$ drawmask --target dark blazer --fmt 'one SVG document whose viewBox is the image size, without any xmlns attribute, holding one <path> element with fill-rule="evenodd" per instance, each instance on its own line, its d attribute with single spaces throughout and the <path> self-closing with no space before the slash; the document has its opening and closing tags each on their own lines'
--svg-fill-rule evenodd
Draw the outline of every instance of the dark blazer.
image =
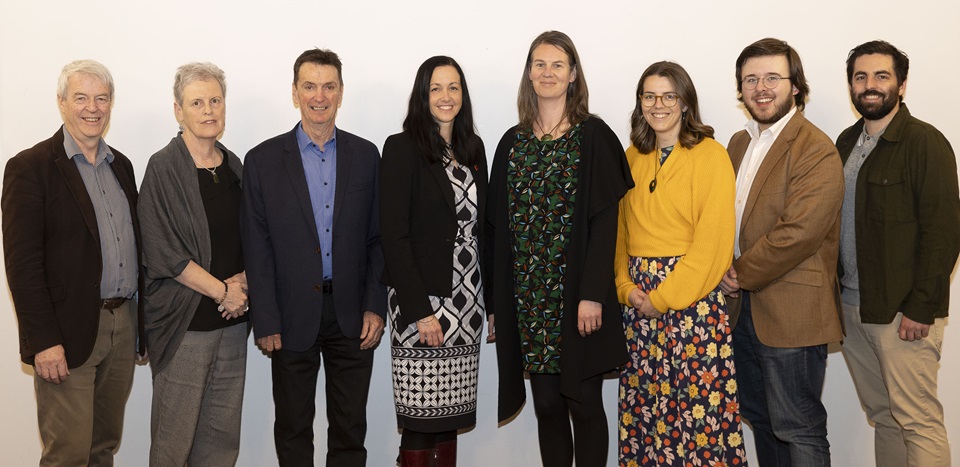
<svg viewBox="0 0 960 467">
<path fill-rule="evenodd" d="M 280 333 L 284 350 L 305 351 L 314 344 L 320 330 L 323 293 L 322 255 L 306 179 L 294 127 L 292 131 L 267 140 L 248 152 L 244 162 L 244 182 L 241 230 L 254 335 L 258 338 Z M 383 256 L 381 251 L 378 202 L 379 154 L 376 147 L 367 140 L 338 129 L 336 133 L 337 157 L 333 229 L 334 307 L 342 333 L 349 338 L 358 338 L 361 332 L 363 312 L 370 311 L 386 318 L 386 290 L 379 280 L 383 269 Z"/>
<path fill-rule="evenodd" d="M 750 292 L 752 316 L 759 340 L 767 346 L 783 348 L 805 347 L 840 341 L 843 335 L 837 267 L 840 225 L 840 211 L 844 190 L 843 170 L 839 155 L 831 140 L 798 110 L 773 143 L 758 169 L 744 208 L 739 237 L 741 256 L 733 261 L 741 288 Z M 731 138 L 727 149 L 737 173 L 752 137 L 743 129 Z M 734 326 L 739 316 L 740 299 L 731 299 L 728 309 Z"/>
<path fill-rule="evenodd" d="M 2 228 L 7 278 L 18 318 L 21 359 L 24 363 L 32 365 L 36 353 L 57 345 L 64 346 L 68 368 L 78 367 L 88 359 L 94 346 L 98 331 L 100 312 L 102 262 L 99 233 L 95 211 L 77 167 L 67 156 L 63 147 L 64 135 L 62 126 L 52 137 L 18 154 L 7 162 L 2 189 Z M 130 160 L 111 146 L 114 159 L 110 165 L 126 196 L 135 232 L 139 265 L 140 237 L 136 208 L 137 194 L 134 172 Z M 138 309 L 138 328 L 142 334 L 142 304 Z M 139 284 L 142 292 L 143 277 L 140 273 Z M 142 354 L 144 344 L 141 339 L 140 350 Z"/>
<path fill-rule="evenodd" d="M 380 183 L 382 196 L 381 211 L 383 249 L 386 262 L 383 278 L 384 283 L 396 289 L 400 312 L 400 324 L 404 327 L 417 320 L 434 314 L 428 296 L 450 297 L 452 292 L 453 272 L 453 250 L 458 228 L 453 189 L 442 163 L 429 163 L 421 153 L 413 137 L 406 132 L 390 136 L 384 144 Z M 477 162 L 471 166 L 475 183 L 478 206 L 478 225 L 482 230 L 487 181 L 487 170 L 482 141 L 477 138 L 475 147 L 478 154 Z M 482 232 L 478 232 L 478 240 L 482 238 Z"/>
</svg>

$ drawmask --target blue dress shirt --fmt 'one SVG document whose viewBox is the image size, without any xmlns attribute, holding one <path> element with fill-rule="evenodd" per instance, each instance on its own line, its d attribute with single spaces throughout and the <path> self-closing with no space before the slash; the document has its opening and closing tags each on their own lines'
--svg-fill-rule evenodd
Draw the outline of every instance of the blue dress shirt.
<svg viewBox="0 0 960 467">
<path fill-rule="evenodd" d="M 309 192 L 322 255 L 323 280 L 332 280 L 333 275 L 332 258 L 332 238 L 334 203 L 336 182 L 336 128 L 330 140 L 323 142 L 322 148 L 310 139 L 304 131 L 301 123 L 297 128 L 296 133 Z"/>
</svg>

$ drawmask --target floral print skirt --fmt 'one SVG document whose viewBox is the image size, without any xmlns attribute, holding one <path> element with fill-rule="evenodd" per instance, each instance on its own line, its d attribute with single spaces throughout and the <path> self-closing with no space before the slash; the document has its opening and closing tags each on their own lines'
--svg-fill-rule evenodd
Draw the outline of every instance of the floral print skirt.
<svg viewBox="0 0 960 467">
<path fill-rule="evenodd" d="M 632 308 L 624 306 L 624 323 L 630 359 L 620 373 L 619 396 L 619 466 L 742 466 L 747 464 L 741 426 L 730 329 L 724 299 L 719 286 L 684 310 L 670 310 L 658 319 L 645 318 Z M 631 277 L 647 294 L 670 274 L 680 257 L 631 257 L 629 267 Z"/>
</svg>

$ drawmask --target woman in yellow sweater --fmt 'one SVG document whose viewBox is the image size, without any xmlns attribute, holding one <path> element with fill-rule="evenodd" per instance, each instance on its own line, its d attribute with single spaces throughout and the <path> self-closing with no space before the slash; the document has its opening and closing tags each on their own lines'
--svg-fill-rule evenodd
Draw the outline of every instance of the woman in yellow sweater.
<svg viewBox="0 0 960 467">
<path fill-rule="evenodd" d="M 696 90 L 686 70 L 672 62 L 659 62 L 648 67 L 639 80 L 636 105 L 632 118 L 631 145 L 626 154 L 636 186 L 621 200 L 615 266 L 618 298 L 626 306 L 624 316 L 625 331 L 631 359 L 621 372 L 619 401 L 620 423 L 619 457 L 621 466 L 652 465 L 743 465 L 746 458 L 742 438 L 729 324 L 724 299 L 718 286 L 733 257 L 735 181 L 729 155 L 713 138 L 713 128 L 700 122 Z"/>
</svg>

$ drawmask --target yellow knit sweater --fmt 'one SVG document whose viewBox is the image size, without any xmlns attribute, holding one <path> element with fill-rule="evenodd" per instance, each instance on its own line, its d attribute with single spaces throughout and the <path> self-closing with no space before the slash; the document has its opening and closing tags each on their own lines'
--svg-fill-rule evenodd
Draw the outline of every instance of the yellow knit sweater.
<svg viewBox="0 0 960 467">
<path fill-rule="evenodd" d="M 735 177 L 729 156 L 723 146 L 710 137 L 688 150 L 677 144 L 657 175 L 657 186 L 653 194 L 648 190 L 657 168 L 658 151 L 642 155 L 634 145 L 629 148 L 626 154 L 636 186 L 628 192 L 620 202 L 615 266 L 617 293 L 620 302 L 629 306 L 628 295 L 636 285 L 631 278 L 628 269 L 629 257 L 658 257 L 681 256 L 673 271 L 649 296 L 654 307 L 660 312 L 685 309 L 716 287 L 732 262 L 735 227 Z"/>
</svg>

